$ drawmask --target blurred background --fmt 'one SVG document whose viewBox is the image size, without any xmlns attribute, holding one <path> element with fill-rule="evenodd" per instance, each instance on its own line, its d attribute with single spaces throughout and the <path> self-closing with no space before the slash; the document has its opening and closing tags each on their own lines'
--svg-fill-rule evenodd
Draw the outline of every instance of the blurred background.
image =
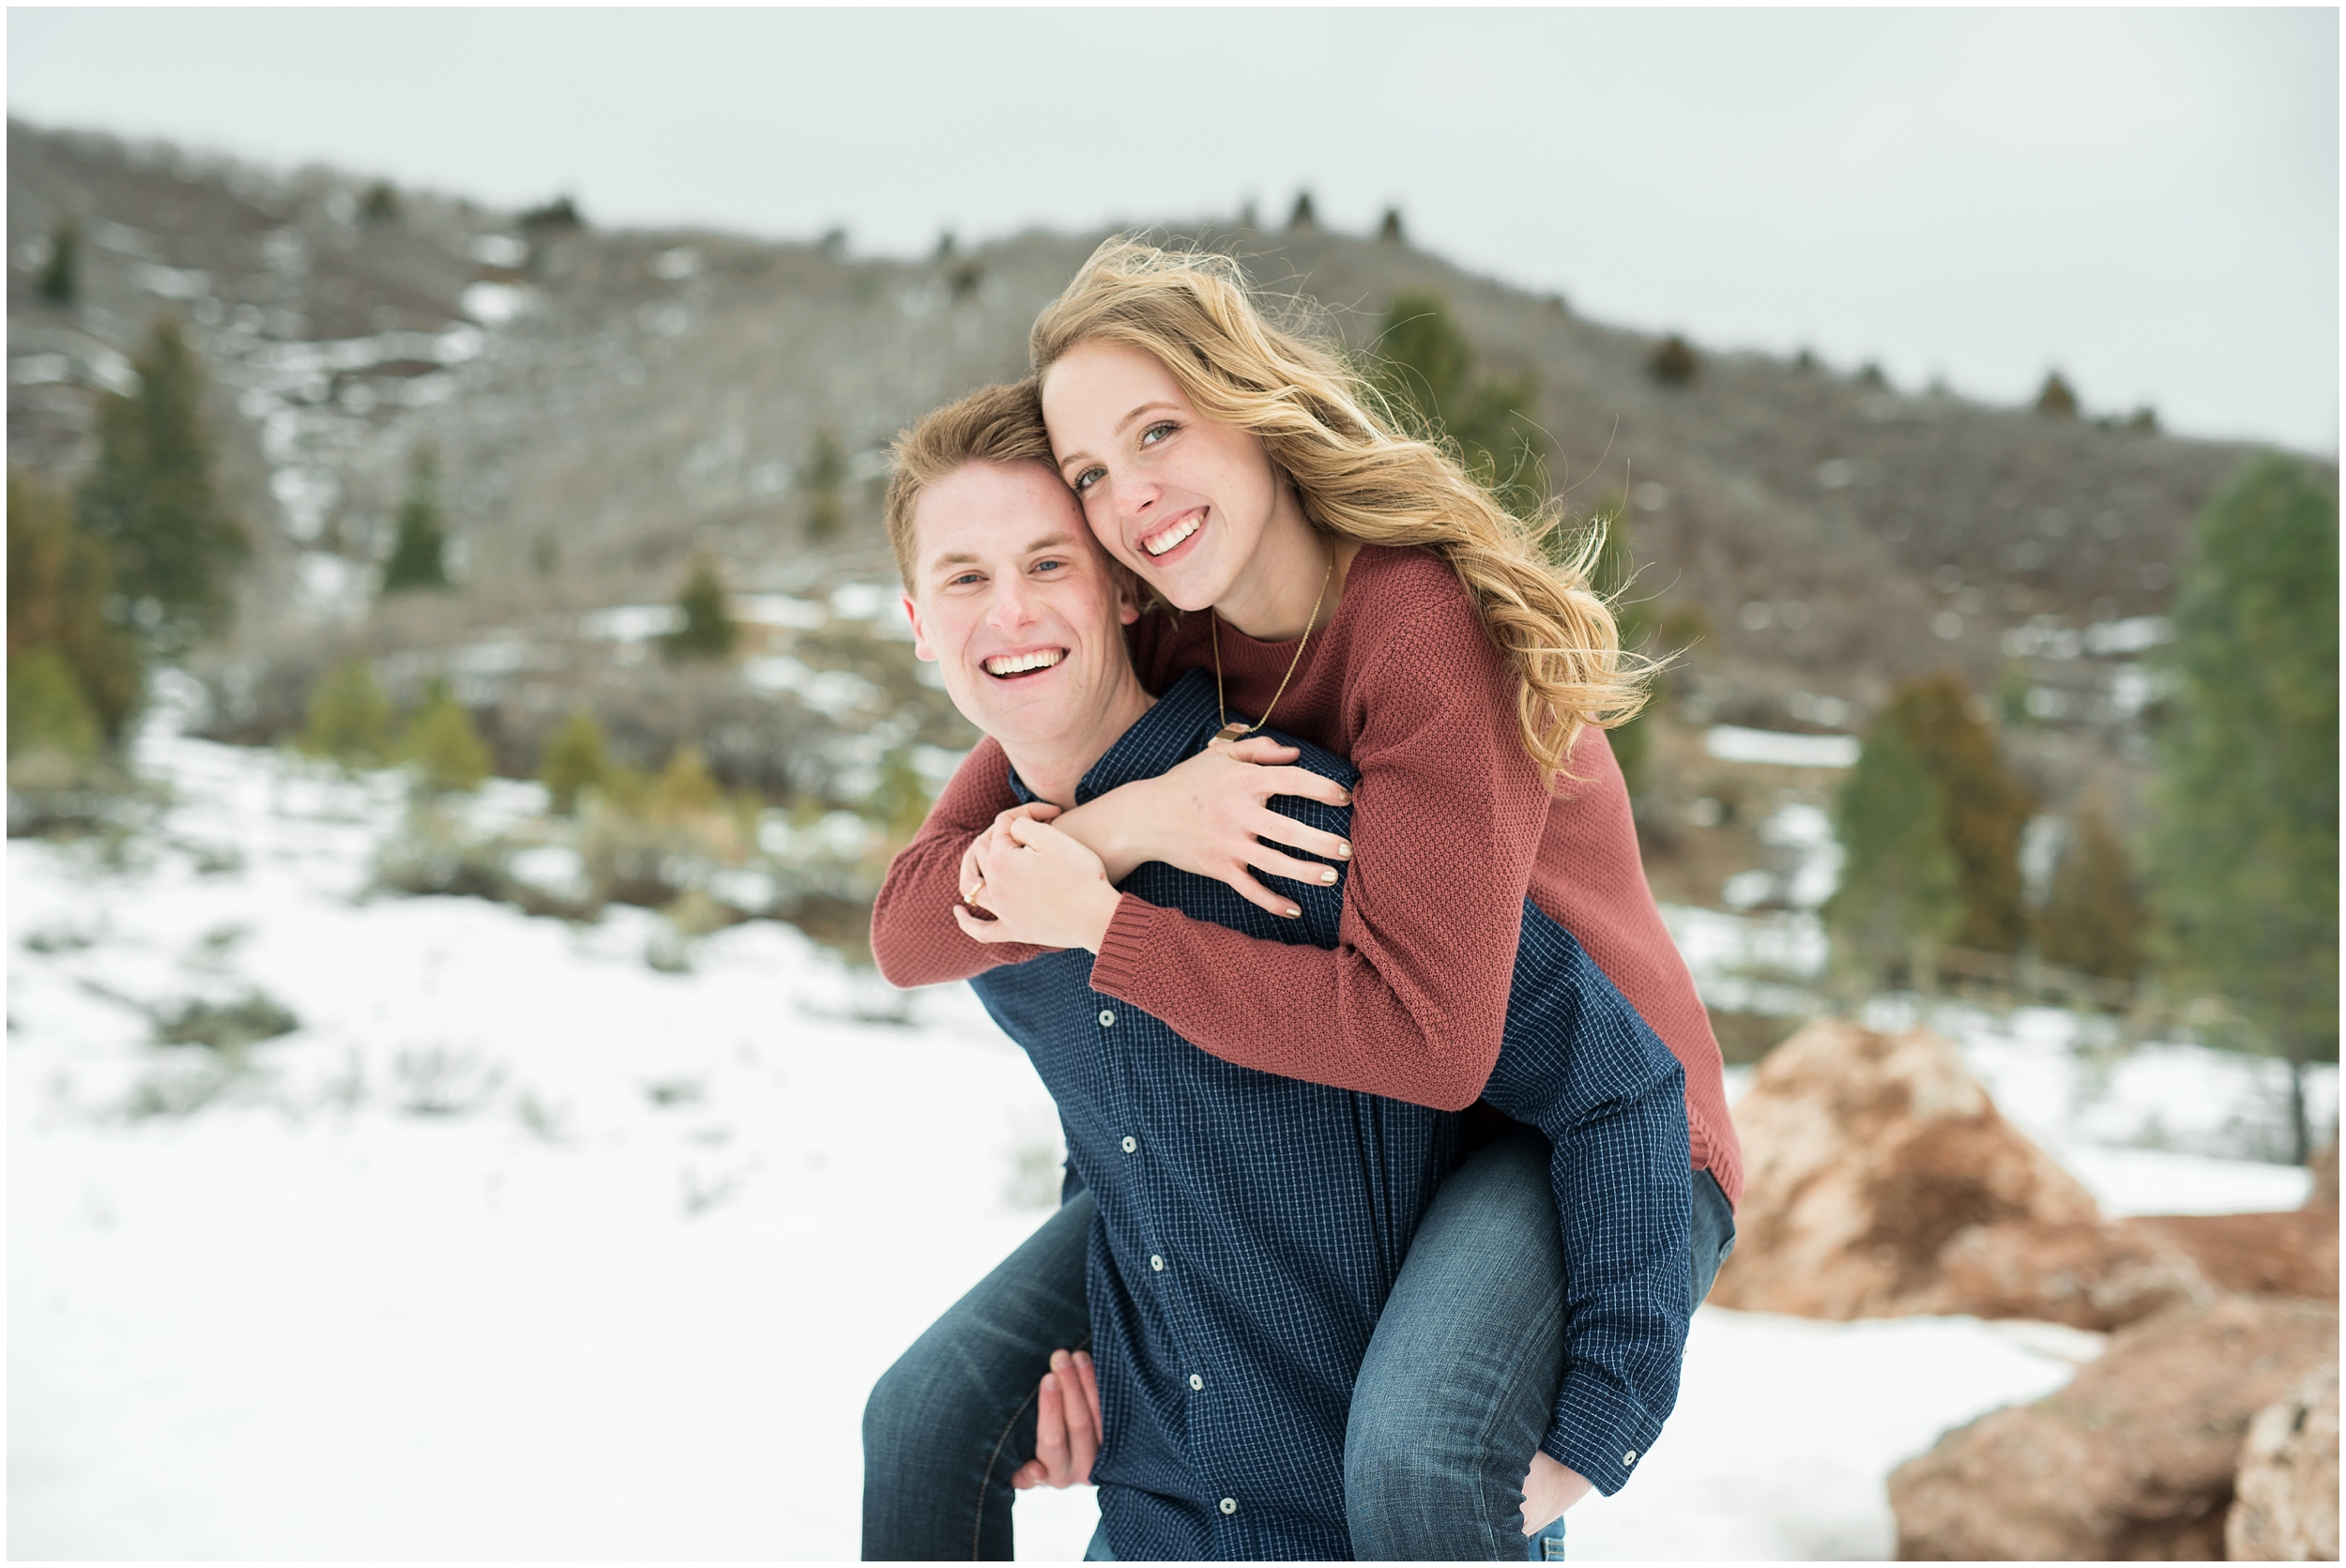
<svg viewBox="0 0 2346 1568">
<path fill-rule="evenodd" d="M 974 738 L 911 652 L 878 515 L 891 434 L 931 405 L 1023 369 L 1026 327 L 1101 236 L 1126 226 L 1235 253 L 1524 509 L 1561 504 L 1560 550 L 1599 525 L 1626 641 L 1671 661 L 1647 714 L 1617 734 L 1649 876 L 1725 1047 L 1751 1170 L 1739 1253 L 1695 1326 L 1680 1412 L 1634 1486 L 1574 1511 L 1575 1550 L 1603 1558 L 2336 1556 L 2338 36 L 2336 12 L 71 11 L 16 8 L 8 16 L 9 1550 L 24 1556 L 854 1556 L 861 1399 L 879 1370 L 1048 1212 L 1062 1150 L 1033 1072 L 960 988 L 898 994 L 874 974 L 864 935 L 876 881 Z M 1020 1499 L 1021 1556 L 1080 1556 L 1092 1508 L 1085 1491 Z"/>
</svg>

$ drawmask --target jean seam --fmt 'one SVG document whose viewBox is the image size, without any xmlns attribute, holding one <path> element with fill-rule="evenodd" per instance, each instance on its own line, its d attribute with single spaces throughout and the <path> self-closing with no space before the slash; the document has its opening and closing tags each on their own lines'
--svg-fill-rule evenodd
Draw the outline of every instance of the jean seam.
<svg viewBox="0 0 2346 1568">
<path fill-rule="evenodd" d="M 982 1560 L 983 1514 L 988 1487 L 1002 1449 L 1027 1409 L 1039 1398 L 1039 1378 L 1036 1386 L 1012 1413 L 998 1439 L 981 1474 L 974 1515 L 970 1561 Z M 1087 1351 L 1091 1340 L 1087 1333 L 1074 1348 Z"/>
</svg>

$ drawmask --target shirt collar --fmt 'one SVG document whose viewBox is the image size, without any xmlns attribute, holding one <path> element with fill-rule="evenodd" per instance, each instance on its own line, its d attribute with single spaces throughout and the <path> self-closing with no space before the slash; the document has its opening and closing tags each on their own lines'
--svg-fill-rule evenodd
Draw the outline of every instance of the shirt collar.
<svg viewBox="0 0 2346 1568">
<path fill-rule="evenodd" d="M 1195 667 L 1173 683 L 1144 714 L 1121 735 L 1086 773 L 1076 788 L 1076 804 L 1081 805 L 1122 784 L 1159 774 L 1201 750 L 1225 723 L 1210 674 Z M 1010 786 L 1022 804 L 1039 799 L 1012 769 L 1008 769 Z"/>
</svg>

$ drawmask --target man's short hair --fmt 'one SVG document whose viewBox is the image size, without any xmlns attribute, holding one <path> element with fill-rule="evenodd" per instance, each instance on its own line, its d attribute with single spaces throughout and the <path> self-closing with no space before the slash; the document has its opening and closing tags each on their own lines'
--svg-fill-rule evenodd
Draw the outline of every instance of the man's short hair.
<svg viewBox="0 0 2346 1568">
<path fill-rule="evenodd" d="M 913 589 L 916 565 L 914 510 L 923 491 L 970 463 L 1036 463 L 1057 474 L 1041 407 L 1038 382 L 1029 378 L 1018 382 L 990 386 L 931 412 L 898 436 L 891 449 L 893 471 L 886 495 L 885 520 L 890 541 L 906 591 Z"/>
</svg>

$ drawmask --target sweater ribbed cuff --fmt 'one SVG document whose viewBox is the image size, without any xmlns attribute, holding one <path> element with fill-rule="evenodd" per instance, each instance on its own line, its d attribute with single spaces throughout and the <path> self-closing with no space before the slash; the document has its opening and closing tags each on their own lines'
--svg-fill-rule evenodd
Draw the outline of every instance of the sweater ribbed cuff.
<svg viewBox="0 0 2346 1568">
<path fill-rule="evenodd" d="M 1104 936 L 1091 971 L 1091 988 L 1140 1007 L 1132 995 L 1142 973 L 1142 959 L 1156 920 L 1164 911 L 1129 894 L 1120 895 L 1118 907 Z"/>
</svg>

